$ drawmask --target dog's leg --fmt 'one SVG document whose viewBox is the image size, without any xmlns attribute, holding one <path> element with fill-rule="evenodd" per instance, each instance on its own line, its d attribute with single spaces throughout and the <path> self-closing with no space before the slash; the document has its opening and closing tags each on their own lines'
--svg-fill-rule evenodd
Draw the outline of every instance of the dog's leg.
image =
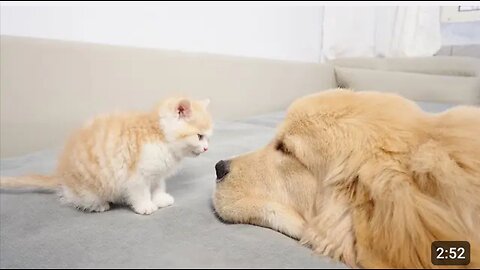
<svg viewBox="0 0 480 270">
<path fill-rule="evenodd" d="M 303 244 L 311 246 L 314 250 L 320 254 L 342 261 L 351 267 L 358 267 L 356 260 L 355 246 L 355 240 L 351 214 L 346 204 L 340 198 L 336 197 L 332 194 L 324 197 L 314 219 L 306 225 L 307 229 L 301 240 Z"/>
</svg>

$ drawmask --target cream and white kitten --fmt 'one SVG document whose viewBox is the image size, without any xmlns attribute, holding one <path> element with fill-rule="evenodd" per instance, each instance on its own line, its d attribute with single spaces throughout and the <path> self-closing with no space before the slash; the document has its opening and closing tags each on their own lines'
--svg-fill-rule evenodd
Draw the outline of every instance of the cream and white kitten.
<svg viewBox="0 0 480 270">
<path fill-rule="evenodd" d="M 14 188 L 19 187 L 36 187 L 51 189 L 58 188 L 62 202 L 86 211 L 102 212 L 110 209 L 110 203 L 121 203 L 129 205 L 137 214 L 150 214 L 160 208 L 174 204 L 174 198 L 166 192 L 165 179 L 174 173 L 181 160 L 186 157 L 195 157 L 208 150 L 208 139 L 212 132 L 211 116 L 207 110 L 208 100 L 193 100 L 186 98 L 170 98 L 163 101 L 152 111 L 143 113 L 132 113 L 114 114 L 98 117 L 73 134 L 61 155 L 56 173 L 51 176 L 34 175 L 21 177 L 6 177 L 1 179 L 0 187 Z"/>
</svg>

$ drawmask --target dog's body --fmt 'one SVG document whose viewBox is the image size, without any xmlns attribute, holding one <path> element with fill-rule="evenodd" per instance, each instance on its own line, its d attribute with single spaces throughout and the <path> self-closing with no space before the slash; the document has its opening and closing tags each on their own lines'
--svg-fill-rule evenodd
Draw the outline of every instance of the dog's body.
<svg viewBox="0 0 480 270">
<path fill-rule="evenodd" d="M 293 103 L 274 140 L 263 149 L 229 161 L 228 172 L 221 175 L 214 198 L 214 206 L 220 217 L 230 222 L 249 223 L 272 228 L 300 240 L 321 254 L 340 260 L 353 267 L 396 267 L 415 268 L 432 267 L 430 250 L 432 242 L 438 240 L 467 240 L 471 246 L 471 264 L 467 267 L 480 267 L 480 108 L 458 107 L 440 114 L 427 114 L 412 102 L 395 95 L 370 92 L 354 92 L 347 90 L 332 90 L 300 99 Z"/>
</svg>

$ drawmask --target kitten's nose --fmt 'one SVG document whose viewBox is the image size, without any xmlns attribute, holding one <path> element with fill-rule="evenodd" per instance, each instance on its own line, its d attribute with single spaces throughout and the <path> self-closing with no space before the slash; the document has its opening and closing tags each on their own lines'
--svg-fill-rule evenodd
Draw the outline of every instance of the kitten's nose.
<svg viewBox="0 0 480 270">
<path fill-rule="evenodd" d="M 205 153 L 208 149 L 208 147 L 205 147 L 203 149 Z"/>
<path fill-rule="evenodd" d="M 227 160 L 227 161 L 222 160 L 217 163 L 216 163 L 215 167 L 217 179 L 217 182 L 220 182 L 229 172 L 229 167 L 230 161 Z"/>
</svg>

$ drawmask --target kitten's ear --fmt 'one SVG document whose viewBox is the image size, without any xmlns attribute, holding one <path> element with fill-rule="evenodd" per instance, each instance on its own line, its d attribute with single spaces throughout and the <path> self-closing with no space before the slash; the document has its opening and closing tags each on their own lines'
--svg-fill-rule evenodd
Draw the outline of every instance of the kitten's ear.
<svg viewBox="0 0 480 270">
<path fill-rule="evenodd" d="M 210 99 L 205 99 L 201 101 L 201 102 L 206 109 L 210 103 Z"/>
<path fill-rule="evenodd" d="M 191 104 L 190 100 L 186 99 L 183 99 L 179 101 L 176 107 L 176 111 L 180 118 L 186 118 L 190 117 L 192 112 L 191 108 Z"/>
</svg>

